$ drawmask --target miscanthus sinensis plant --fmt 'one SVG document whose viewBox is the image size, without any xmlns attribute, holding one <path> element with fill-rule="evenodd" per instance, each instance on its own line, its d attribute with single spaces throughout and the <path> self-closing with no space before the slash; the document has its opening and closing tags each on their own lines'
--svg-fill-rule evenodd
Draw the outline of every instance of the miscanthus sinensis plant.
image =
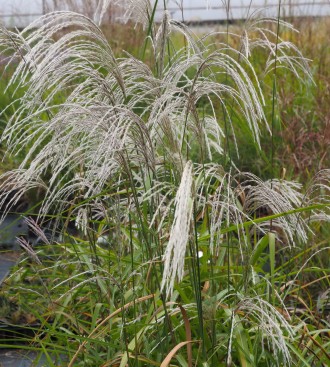
<svg viewBox="0 0 330 367">
<path fill-rule="evenodd" d="M 296 318 L 285 301 L 289 293 L 285 285 L 290 279 L 276 273 L 279 249 L 306 245 L 313 234 L 313 221 L 328 221 L 330 171 L 319 172 L 307 188 L 296 182 L 273 178 L 265 181 L 248 172 L 240 172 L 233 162 L 232 155 L 239 157 L 241 151 L 237 136 L 242 130 L 260 151 L 262 135 L 272 134 L 276 94 L 276 78 L 283 73 L 291 73 L 301 80 L 311 80 L 308 63 L 293 44 L 281 38 L 279 28 L 294 31 L 291 25 L 279 20 L 257 18 L 246 23 L 243 34 L 232 34 L 228 31 L 199 38 L 184 24 L 173 20 L 165 10 L 160 24 L 153 23 L 154 5 L 145 1 L 127 1 L 125 15 L 145 27 L 147 36 L 139 59 L 128 53 L 122 59 L 115 56 L 99 24 L 109 1 L 100 2 L 94 21 L 81 14 L 63 11 L 44 15 L 19 33 L 1 27 L 0 40 L 2 53 L 15 68 L 9 84 L 24 92 L 1 137 L 10 154 L 25 154 L 20 166 L 0 176 L 1 205 L 4 216 L 26 192 L 39 190 L 44 194 L 37 217 L 41 222 L 50 215 L 56 216 L 58 226 L 73 218 L 81 234 L 71 245 L 80 256 L 75 260 L 77 267 L 49 291 L 63 290 L 56 302 L 64 301 L 66 307 L 84 292 L 86 285 L 100 294 L 94 310 L 110 308 L 110 315 L 95 313 L 87 328 L 88 321 L 57 315 L 49 327 L 55 331 L 62 319 L 62 333 L 69 323 L 76 333 L 68 332 L 68 338 L 80 343 L 67 343 L 70 366 L 75 365 L 87 347 L 89 354 L 85 365 L 104 365 L 133 363 L 168 366 L 177 351 L 177 364 L 184 366 L 201 365 L 288 366 L 298 360 L 309 363 L 317 352 L 324 359 L 322 346 L 315 344 L 316 352 L 309 352 L 299 344 L 304 322 Z M 253 65 L 254 54 L 263 56 L 264 64 L 261 74 Z M 172 40 L 183 39 L 183 47 L 176 50 Z M 108 252 L 99 244 L 98 237 L 107 242 Z M 66 260 L 58 260 L 62 267 L 67 268 Z M 65 246 L 65 251 L 72 256 L 72 251 Z M 111 320 L 122 312 L 121 319 Z M 187 347 L 187 355 L 180 350 Z M 88 338 L 79 338 L 81 332 Z"/>
</svg>

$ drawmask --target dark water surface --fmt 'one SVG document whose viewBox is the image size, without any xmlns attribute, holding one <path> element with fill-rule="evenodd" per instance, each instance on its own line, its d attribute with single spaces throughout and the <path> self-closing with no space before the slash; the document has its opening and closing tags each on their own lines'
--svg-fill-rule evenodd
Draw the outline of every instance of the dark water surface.
<svg viewBox="0 0 330 367">
<path fill-rule="evenodd" d="M 47 360 L 46 356 L 41 356 L 37 362 L 38 353 L 30 351 L 22 350 L 4 349 L 0 349 L 0 367 L 49 367 L 50 365 Z M 60 366 L 60 364 L 56 364 L 55 358 L 53 360 L 53 364 Z"/>
<path fill-rule="evenodd" d="M 1 251 L 0 254 L 0 287 L 2 283 L 10 273 L 10 269 L 17 263 L 21 254 L 19 251 Z"/>
<path fill-rule="evenodd" d="M 9 215 L 0 225 L 0 287 L 9 274 L 11 269 L 17 262 L 22 254 L 16 241 L 16 237 L 21 236 L 26 236 L 28 232 L 28 228 L 24 221 L 17 216 L 13 216 Z M 53 364 L 49 363 L 45 355 L 40 357 L 37 352 L 18 349 L 14 349 L 0 348 L 0 367 L 48 367 Z M 0 326 L 7 327 L 4 323 L 0 321 Z M 5 345 L 5 340 L 1 339 L 1 344 Z M 8 342 L 10 344 L 9 339 Z"/>
<path fill-rule="evenodd" d="M 19 250 L 19 246 L 15 238 L 19 236 L 24 236 L 28 234 L 28 229 L 26 223 L 21 219 L 18 216 L 8 215 L 3 221 L 0 225 L 0 286 L 9 273 L 12 266 L 18 261 L 20 254 Z"/>
</svg>

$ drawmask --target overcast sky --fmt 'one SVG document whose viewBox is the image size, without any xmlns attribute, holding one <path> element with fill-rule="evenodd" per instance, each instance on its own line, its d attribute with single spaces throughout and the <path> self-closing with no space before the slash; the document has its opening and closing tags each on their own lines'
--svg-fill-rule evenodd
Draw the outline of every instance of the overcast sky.
<svg viewBox="0 0 330 367">
<path fill-rule="evenodd" d="M 35 19 L 35 14 L 42 14 L 42 6 L 43 0 L 0 0 L 0 18 L 7 26 L 11 25 L 19 27 L 25 26 Z M 184 16 L 185 20 L 209 20 L 226 19 L 226 14 L 223 8 L 223 0 L 182 0 L 183 5 L 185 9 Z M 282 13 L 288 15 L 330 15 L 330 0 L 282 0 Z M 234 19 L 246 17 L 250 0 L 230 0 L 231 12 L 230 17 Z M 276 16 L 277 7 L 275 6 L 279 0 L 252 0 L 252 7 L 249 11 L 249 15 L 257 6 L 273 5 L 268 15 Z M 181 20 L 181 13 L 176 4 L 182 1 L 168 0 L 168 6 L 174 19 Z M 163 1 L 159 1 L 159 6 L 162 7 Z M 14 14 L 20 14 L 19 18 L 12 15 Z M 290 8 L 285 6 L 285 4 L 291 4 Z M 206 10 L 206 4 L 211 8 Z M 198 8 L 194 10 L 189 10 L 189 8 Z M 30 14 L 30 16 L 23 16 L 23 14 Z M 301 6 L 291 6 L 299 4 Z M 305 3 L 311 3 L 308 5 Z"/>
<path fill-rule="evenodd" d="M 0 13 L 5 14 L 11 14 L 12 12 L 29 13 L 41 13 L 42 11 L 42 0 L 0 0 Z"/>
</svg>

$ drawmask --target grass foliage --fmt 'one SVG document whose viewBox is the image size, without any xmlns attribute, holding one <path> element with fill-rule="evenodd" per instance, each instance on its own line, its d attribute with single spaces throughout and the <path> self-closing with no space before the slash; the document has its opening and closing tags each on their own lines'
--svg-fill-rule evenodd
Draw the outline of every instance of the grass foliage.
<svg viewBox="0 0 330 367">
<path fill-rule="evenodd" d="M 100 2 L 94 21 L 83 15 L 65 11 L 46 14 L 19 33 L 1 27 L 0 40 L 2 54 L 13 69 L 7 87 L 16 89 L 19 97 L 2 112 L 11 111 L 2 136 L 8 155 L 22 156 L 17 167 L 3 173 L 0 178 L 0 201 L 4 216 L 29 192 L 38 192 L 43 199 L 39 206 L 37 220 L 28 219 L 30 226 L 45 245 L 33 249 L 23 238 L 20 243 L 30 257 L 22 261 L 7 281 L 1 316 L 8 324 L 23 323 L 34 337 L 16 337 L 27 348 L 45 353 L 50 366 L 155 366 L 326 366 L 329 362 L 329 263 L 329 227 L 330 169 L 321 170 L 304 185 L 286 178 L 275 158 L 282 105 L 280 95 L 282 80 L 295 79 L 305 90 L 313 89 L 313 70 L 289 36 L 296 29 L 280 19 L 251 18 L 236 33 L 226 30 L 198 38 L 186 24 L 172 20 L 165 10 L 161 23 L 155 24 L 153 4 L 146 1 L 128 1 L 125 16 L 133 18 L 147 33 L 138 50 L 116 53 L 98 25 L 109 1 Z M 50 222 L 54 233 L 61 229 L 62 241 L 50 239 L 42 232 L 46 222 Z M 263 166 L 260 178 L 254 173 Z M 77 230 L 68 231 L 73 221 Z"/>
</svg>

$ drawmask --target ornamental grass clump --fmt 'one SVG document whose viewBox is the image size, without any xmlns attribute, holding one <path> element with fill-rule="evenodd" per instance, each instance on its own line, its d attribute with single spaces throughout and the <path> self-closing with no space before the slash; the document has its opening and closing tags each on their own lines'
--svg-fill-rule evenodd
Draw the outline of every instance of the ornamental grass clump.
<svg viewBox="0 0 330 367">
<path fill-rule="evenodd" d="M 127 52 L 120 58 L 115 55 L 101 29 L 102 17 L 108 4 L 121 2 L 104 1 L 99 3 L 94 21 L 83 15 L 67 11 L 60 11 L 44 15 L 19 33 L 1 27 L 0 37 L 1 53 L 16 67 L 8 84 L 25 91 L 1 136 L 9 154 L 26 154 L 18 167 L 0 176 L 0 203 L 4 217 L 21 197 L 30 191 L 43 193 L 37 217 L 40 225 L 50 217 L 55 218 L 55 227 L 65 233 L 68 223 L 75 222 L 79 235 L 66 235 L 66 243 L 59 243 L 48 253 L 50 246 L 39 249 L 37 273 L 54 298 L 50 306 L 41 305 L 37 317 L 47 332 L 34 339 L 35 345 L 50 348 L 52 339 L 56 335 L 55 351 L 69 359 L 69 366 L 152 365 L 167 366 L 175 357 L 179 366 L 204 365 L 287 366 L 300 361 L 310 363 L 316 354 L 322 362 L 328 357 L 321 344 L 330 341 L 322 334 L 311 352 L 300 343 L 305 324 L 283 300 L 298 297 L 293 286 L 285 293 L 291 275 L 282 271 L 290 269 L 290 260 L 280 263 L 276 252 L 281 248 L 306 248 L 314 233 L 313 220 L 318 223 L 329 221 L 330 170 L 320 172 L 307 190 L 299 183 L 274 177 L 264 180 L 249 172 L 241 172 L 235 158 L 240 156 L 241 133 L 262 153 L 262 137 L 273 134 L 276 111 L 276 80 L 284 73 L 290 73 L 302 80 L 312 81 L 307 61 L 293 44 L 281 38 L 280 29 L 294 30 L 289 24 L 278 19 L 258 19 L 247 22 L 242 36 L 225 32 L 198 38 L 186 24 L 172 20 L 167 10 L 159 23 L 154 22 L 155 4 L 145 1 L 127 1 L 125 17 L 131 17 L 145 28 L 147 36 L 139 58 Z M 261 71 L 253 64 L 255 55 L 265 62 Z M 174 40 L 181 40 L 183 48 L 174 48 Z M 316 315 L 309 324 L 317 328 Z M 268 262 L 270 271 L 263 270 Z M 42 268 L 43 259 L 48 263 Z"/>
</svg>

